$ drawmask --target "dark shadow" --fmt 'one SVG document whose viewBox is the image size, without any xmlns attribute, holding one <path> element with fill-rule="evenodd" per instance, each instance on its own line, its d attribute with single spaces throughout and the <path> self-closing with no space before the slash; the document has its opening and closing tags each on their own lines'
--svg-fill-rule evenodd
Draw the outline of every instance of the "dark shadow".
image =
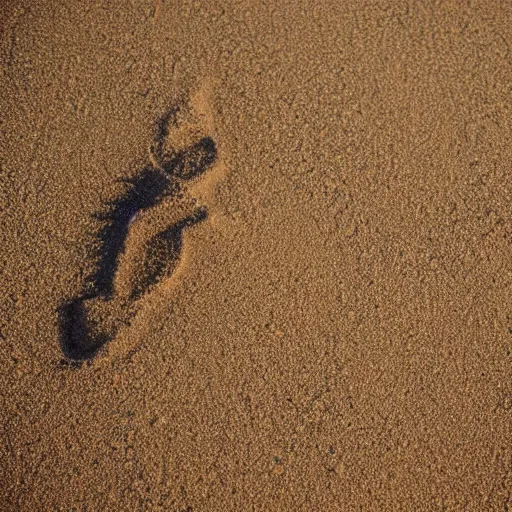
<svg viewBox="0 0 512 512">
<path fill-rule="evenodd" d="M 98 235 L 98 239 L 100 246 L 100 252 L 97 270 L 91 278 L 95 292 L 99 295 L 112 296 L 114 280 L 120 256 L 123 252 L 128 234 L 130 223 L 138 211 L 146 209 L 156 205 L 161 202 L 164 197 L 169 194 L 172 187 L 170 180 L 158 170 L 148 166 L 135 178 L 126 181 L 131 184 L 130 190 L 122 197 L 112 203 L 110 212 L 106 215 L 97 217 L 106 223 Z"/>
<path fill-rule="evenodd" d="M 217 148 L 214 140 L 210 137 L 204 137 L 198 142 L 163 164 L 163 169 L 168 175 L 177 177 L 184 180 L 194 179 L 204 173 L 217 159 Z"/>
<path fill-rule="evenodd" d="M 62 350 L 66 357 L 74 361 L 84 361 L 92 358 L 102 346 L 110 340 L 113 336 L 105 333 L 98 334 L 96 330 L 92 329 L 86 314 L 87 312 L 84 306 L 84 301 L 91 297 L 83 297 L 72 301 L 62 306 L 59 311 L 60 338 Z"/>
<path fill-rule="evenodd" d="M 180 109 L 177 105 L 168 110 L 168 112 L 158 121 L 157 126 L 155 137 L 154 155 L 160 161 L 163 157 L 165 143 L 169 134 L 169 128 L 171 124 L 176 125 L 177 119 Z"/>
</svg>

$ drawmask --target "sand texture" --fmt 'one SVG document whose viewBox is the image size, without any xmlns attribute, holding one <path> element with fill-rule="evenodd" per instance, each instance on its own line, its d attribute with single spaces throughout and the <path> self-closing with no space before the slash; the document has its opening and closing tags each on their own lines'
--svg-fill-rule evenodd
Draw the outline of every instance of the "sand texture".
<svg viewBox="0 0 512 512">
<path fill-rule="evenodd" d="M 339 1 L 20 0 L 2 3 L 0 49 L 0 511 L 155 511 L 178 512 L 512 511 L 512 2 L 504 0 L 343 0 Z"/>
</svg>

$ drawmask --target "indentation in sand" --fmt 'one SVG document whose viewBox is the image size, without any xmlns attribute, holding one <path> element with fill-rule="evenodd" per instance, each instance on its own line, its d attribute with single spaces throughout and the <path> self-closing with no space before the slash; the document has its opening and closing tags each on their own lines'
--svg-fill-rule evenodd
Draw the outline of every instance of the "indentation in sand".
<svg viewBox="0 0 512 512">
<path fill-rule="evenodd" d="M 108 210 L 95 216 L 103 224 L 98 233 L 99 252 L 96 256 L 96 270 L 89 280 L 90 292 L 63 305 L 60 310 L 61 347 L 70 360 L 81 361 L 93 358 L 106 344 L 114 339 L 121 328 L 129 323 L 154 288 L 179 277 L 177 271 L 184 268 L 190 256 L 182 244 L 184 231 L 209 217 L 207 204 L 217 179 L 226 172 L 225 165 L 216 165 L 218 157 L 217 143 L 209 133 L 213 126 L 213 115 L 208 106 L 208 91 L 204 89 L 197 92 L 189 102 L 173 106 L 158 122 L 154 142 L 151 146 L 151 162 L 133 178 L 126 180 L 127 191 L 108 205 Z M 209 179 L 203 176 L 208 169 L 218 167 L 217 172 L 207 173 L 213 176 Z"/>
</svg>

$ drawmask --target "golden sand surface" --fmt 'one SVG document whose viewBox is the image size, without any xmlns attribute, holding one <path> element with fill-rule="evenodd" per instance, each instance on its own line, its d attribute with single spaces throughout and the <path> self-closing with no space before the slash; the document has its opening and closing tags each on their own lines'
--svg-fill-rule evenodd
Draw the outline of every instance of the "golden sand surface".
<svg viewBox="0 0 512 512">
<path fill-rule="evenodd" d="M 0 260 L 0 511 L 501 511 L 512 511 L 512 3 L 504 0 L 354 0 L 330 1 L 30 0 L 3 2 L 1 15 Z"/>
</svg>

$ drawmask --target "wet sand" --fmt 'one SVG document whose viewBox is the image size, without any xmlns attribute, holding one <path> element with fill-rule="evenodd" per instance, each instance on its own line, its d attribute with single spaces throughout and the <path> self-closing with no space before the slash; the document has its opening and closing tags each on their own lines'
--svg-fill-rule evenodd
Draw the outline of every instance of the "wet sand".
<svg viewBox="0 0 512 512">
<path fill-rule="evenodd" d="M 0 251 L 0 509 L 8 511 L 318 511 L 387 510 L 512 511 L 512 6 L 505 2 L 360 2 L 182 2 L 166 1 L 62 2 L 12 2 L 3 7 L 1 40 Z M 63 328 L 62 310 L 78 299 L 86 312 L 81 329 Z M 145 171 L 154 177 L 154 201 L 149 199 Z M 180 112 L 164 130 L 162 122 L 175 109 Z"/>
</svg>

